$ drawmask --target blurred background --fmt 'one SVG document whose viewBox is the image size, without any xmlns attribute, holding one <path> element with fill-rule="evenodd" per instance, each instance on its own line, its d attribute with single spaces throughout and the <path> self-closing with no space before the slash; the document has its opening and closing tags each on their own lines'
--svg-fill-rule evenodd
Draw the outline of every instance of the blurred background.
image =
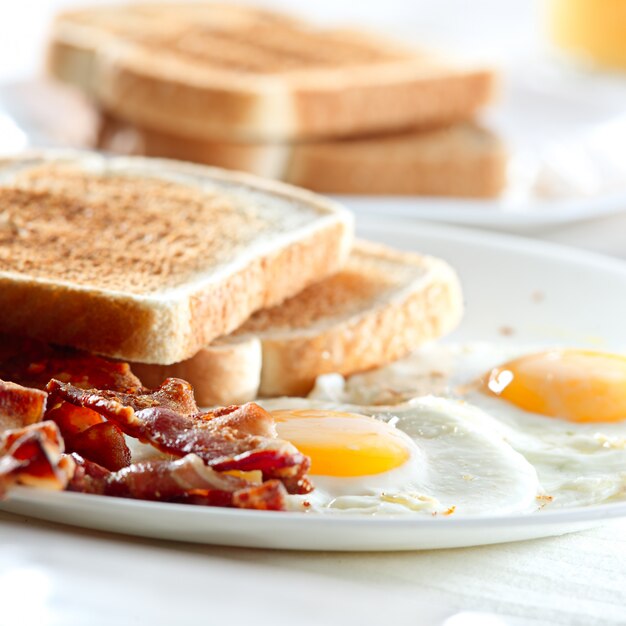
<svg viewBox="0 0 626 626">
<path fill-rule="evenodd" d="M 476 58 L 482 57 L 505 63 L 534 56 L 543 47 L 540 33 L 541 13 L 546 0 L 361 0 L 357 3 L 320 0 L 313 2 L 302 0 L 250 0 L 239 4 L 263 6 L 291 12 L 329 24 L 356 24 L 393 34 L 418 43 L 456 50 Z M 58 10 L 80 6 L 112 4 L 95 0 L 21 0 L 0 3 L 0 80 L 18 80 L 31 75 L 40 67 L 47 32 L 52 18 Z"/>
<path fill-rule="evenodd" d="M 442 52 L 466 63 L 495 67 L 498 77 L 497 97 L 478 113 L 478 122 L 495 135 L 507 151 L 503 184 L 493 184 L 488 191 L 449 187 L 412 191 L 402 187 L 378 190 L 374 199 L 371 190 L 320 188 L 325 193 L 349 194 L 345 201 L 357 211 L 385 213 L 529 233 L 543 226 L 584 220 L 626 211 L 626 0 L 362 0 L 357 3 L 332 1 L 258 0 L 242 3 L 285 11 L 323 25 L 365 27 L 432 51 Z M 54 14 L 69 7 L 111 4 L 97 1 L 25 0 L 0 3 L 0 113 L 0 153 L 31 145 L 75 145 L 87 147 L 94 141 L 89 128 L 95 122 L 86 108 L 77 108 L 64 93 L 43 90 L 41 79 L 46 44 Z M 109 139 L 101 148 L 116 151 L 121 143 Z M 145 149 L 135 143 L 131 151 Z"/>
</svg>

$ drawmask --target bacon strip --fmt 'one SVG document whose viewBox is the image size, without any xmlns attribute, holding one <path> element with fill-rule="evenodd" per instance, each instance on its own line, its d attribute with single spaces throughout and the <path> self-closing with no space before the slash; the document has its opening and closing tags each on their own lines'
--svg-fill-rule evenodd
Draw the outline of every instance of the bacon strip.
<svg viewBox="0 0 626 626">
<path fill-rule="evenodd" d="M 0 379 L 0 434 L 6 430 L 20 428 L 35 423 L 40 422 L 43 418 L 46 405 L 47 394 L 42 390 L 27 388 L 12 382 L 6 382 Z"/>
<path fill-rule="evenodd" d="M 71 456 L 63 454 L 63 441 L 57 426 L 52 422 L 47 421 L 5 432 L 0 441 L 0 498 L 4 496 L 10 487 L 15 484 L 21 484 L 48 489 L 59 490 L 65 489 L 75 470 L 75 463 Z"/>
<path fill-rule="evenodd" d="M 131 452 L 119 427 L 112 423 L 106 421 L 88 428 L 66 441 L 67 449 L 80 455 L 112 471 L 116 471 L 131 465 Z"/>
<path fill-rule="evenodd" d="M 121 430 L 115 424 L 108 422 L 99 414 L 94 411 L 73 405 L 62 401 L 46 413 L 46 418 L 55 422 L 59 428 L 65 443 L 66 452 L 75 452 L 87 459 L 101 465 L 110 470 L 115 471 L 131 464 L 131 453 Z"/>
<path fill-rule="evenodd" d="M 289 442 L 277 439 L 271 415 L 255 404 L 251 403 L 238 407 L 229 407 L 212 412 L 190 414 L 191 405 L 184 401 L 182 413 L 176 410 L 181 405 L 181 396 L 188 383 L 175 379 L 168 379 L 154 393 L 138 395 L 94 390 L 85 391 L 70 384 L 52 380 L 47 387 L 52 402 L 64 401 L 96 411 L 120 427 L 123 432 L 155 447 L 160 451 L 180 457 L 195 453 L 209 466 L 218 471 L 238 470 L 242 471 L 261 470 L 265 479 L 280 479 L 291 493 L 307 493 L 312 488 L 305 475 L 310 466 L 310 459 L 302 454 Z"/>
<path fill-rule="evenodd" d="M 72 349 L 49 345 L 33 339 L 0 335 L 0 378 L 42 390 L 50 380 L 54 378 L 68 382 L 83 388 L 113 389 L 120 391 L 135 391 L 142 388 L 141 381 L 132 373 L 128 364 L 114 361 Z"/>
<path fill-rule="evenodd" d="M 12 485 L 21 484 L 51 490 L 68 490 L 86 493 L 140 499 L 179 502 L 200 505 L 224 506 L 265 510 L 284 510 L 286 506 L 286 491 L 281 482 L 275 480 L 256 485 L 235 476 L 220 473 L 206 466 L 198 456 L 191 454 L 175 461 L 158 460 L 132 465 L 114 473 L 94 462 L 88 461 L 75 453 L 70 455 L 63 453 L 63 442 L 57 426 L 52 422 L 45 422 L 6 432 L 2 439 L 0 450 L 0 498 L 4 497 Z"/>
<path fill-rule="evenodd" d="M 175 461 L 157 460 L 132 465 L 118 472 L 112 473 L 94 463 L 86 461 L 77 455 L 73 455 L 78 467 L 68 488 L 73 491 L 138 499 L 177 502 L 200 505 L 222 506 L 268 510 L 284 510 L 286 506 L 286 492 L 279 480 L 268 481 L 259 485 L 252 485 L 237 477 L 218 473 L 205 465 L 198 456 L 191 454 Z"/>
</svg>

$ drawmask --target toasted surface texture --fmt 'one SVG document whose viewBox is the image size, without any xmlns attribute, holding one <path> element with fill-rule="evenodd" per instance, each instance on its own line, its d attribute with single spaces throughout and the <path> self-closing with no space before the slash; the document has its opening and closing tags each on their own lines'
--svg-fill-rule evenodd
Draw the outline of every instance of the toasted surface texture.
<svg viewBox="0 0 626 626">
<path fill-rule="evenodd" d="M 471 117 L 493 94 L 493 74 L 489 69 L 465 67 L 379 37 L 349 30 L 322 29 L 272 12 L 240 6 L 209 3 L 143 4 L 103 6 L 61 13 L 54 25 L 49 49 L 48 68 L 54 76 L 74 84 L 94 95 L 107 109 L 123 119 L 157 130 L 191 138 L 265 140 L 342 136 L 448 122 Z"/>
<path fill-rule="evenodd" d="M 321 193 L 479 197 L 493 197 L 499 195 L 505 187 L 507 159 L 504 145 L 493 133 L 473 123 L 462 123 L 449 127 L 425 131 L 416 131 L 369 138 L 317 143 L 309 146 L 297 145 L 282 179 Z"/>
<path fill-rule="evenodd" d="M 506 180 L 507 151 L 495 134 L 475 123 L 465 122 L 448 127 L 340 140 L 287 143 L 250 143 L 186 139 L 129 124 L 105 114 L 102 121 L 99 144 L 102 149 L 129 154 L 140 154 L 181 159 L 249 172 L 278 179 L 319 192 L 334 194 L 365 194 L 455 196 L 464 197 L 495 197 L 503 190 Z"/>
<path fill-rule="evenodd" d="M 214 169 L 156 160 L 109 158 L 87 153 L 66 153 L 3 160 L 0 164 L 0 300 L 4 332 L 21 333 L 56 343 L 70 345 L 114 357 L 160 363 L 180 362 L 216 337 L 236 329 L 254 310 L 278 303 L 311 282 L 340 269 L 351 245 L 351 216 L 328 201 L 288 187 Z"/>
<path fill-rule="evenodd" d="M 259 379 L 251 371 L 240 381 L 244 400 L 250 400 L 255 396 L 300 395 L 309 391 L 318 375 L 337 371 L 346 375 L 380 366 L 403 356 L 427 341 L 437 339 L 454 328 L 461 318 L 463 306 L 460 286 L 455 272 L 444 262 L 438 259 L 397 251 L 371 243 L 357 242 L 344 269 L 335 275 L 309 287 L 279 306 L 259 311 L 234 333 L 205 348 L 185 363 L 158 371 L 156 378 L 182 371 L 194 377 L 192 382 L 206 404 L 215 404 L 224 382 L 215 385 L 213 379 L 201 375 L 208 362 L 227 363 L 227 356 L 236 364 L 243 350 L 251 350 L 256 340 L 261 342 L 262 361 Z M 230 402 L 222 396 L 221 402 Z"/>
</svg>

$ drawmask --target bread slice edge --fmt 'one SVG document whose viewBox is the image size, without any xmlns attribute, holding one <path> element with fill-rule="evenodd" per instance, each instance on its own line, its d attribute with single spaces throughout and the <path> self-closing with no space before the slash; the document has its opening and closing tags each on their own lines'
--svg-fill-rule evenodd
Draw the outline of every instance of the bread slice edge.
<svg viewBox="0 0 626 626">
<path fill-rule="evenodd" d="M 144 372 L 150 385 L 160 384 L 159 377 L 185 375 L 194 386 L 201 403 L 208 406 L 233 401 L 250 401 L 258 396 L 305 395 L 312 387 L 318 375 L 334 372 L 348 375 L 384 365 L 404 356 L 424 343 L 437 339 L 454 329 L 462 318 L 463 304 L 460 283 L 455 271 L 444 261 L 437 258 L 396 251 L 377 244 L 358 242 L 357 246 L 369 250 L 372 254 L 389 255 L 395 262 L 415 264 L 424 270 L 423 276 L 395 291 L 391 297 L 355 314 L 346 314 L 343 318 L 307 328 L 296 328 L 289 331 L 228 335 L 203 348 L 188 361 L 165 368 L 139 366 L 138 373 Z M 247 353 L 256 366 L 247 369 L 239 384 L 228 377 L 228 372 L 243 372 L 241 364 Z M 224 368 L 214 379 L 203 375 L 212 368 Z M 257 370 L 256 353 L 260 349 L 262 357 Z"/>
</svg>

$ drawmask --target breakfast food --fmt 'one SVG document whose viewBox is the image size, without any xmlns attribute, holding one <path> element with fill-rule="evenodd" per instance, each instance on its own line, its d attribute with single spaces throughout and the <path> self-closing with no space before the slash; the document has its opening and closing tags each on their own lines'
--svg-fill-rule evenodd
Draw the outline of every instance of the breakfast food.
<svg viewBox="0 0 626 626">
<path fill-rule="evenodd" d="M 346 381 L 338 375 L 322 376 L 306 405 L 310 408 L 320 401 L 343 410 L 393 415 L 403 411 L 404 403 L 422 402 L 410 399 L 434 394 L 441 402 L 446 401 L 450 416 L 470 411 L 495 435 L 506 442 L 536 468 L 542 489 L 539 501 L 549 507 L 584 506 L 623 499 L 626 493 L 626 395 L 626 358 L 621 355 L 601 353 L 585 350 L 536 348 L 524 346 L 506 348 L 488 344 L 472 344 L 459 346 L 431 346 L 420 349 L 414 355 L 378 370 L 353 376 Z"/>
<path fill-rule="evenodd" d="M 246 7 L 203 2 L 195 3 L 100 6 L 60 13 L 52 28 L 48 59 L 49 75 L 77 87 L 92 98 L 103 119 L 96 147 L 115 153 L 174 158 L 258 174 L 329 194 L 390 194 L 477 197 L 495 197 L 505 185 L 506 154 L 500 139 L 474 122 L 480 108 L 491 100 L 495 79 L 490 69 L 465 65 L 395 41 L 351 30 L 325 29 L 277 13 Z"/>
<path fill-rule="evenodd" d="M 7 407 L 14 391 L 33 402 L 13 403 L 12 418 L 20 417 L 17 407 L 41 405 L 41 390 L 17 386 L 28 379 L 40 386 L 48 376 L 46 413 L 22 411 L 23 424 L 0 433 L 0 495 L 5 495 L 17 485 L 197 505 L 297 511 L 323 515 L 397 515 L 448 516 L 531 514 L 549 508 L 582 506 L 623 500 L 626 492 L 624 409 L 626 362 L 624 356 L 572 349 L 540 349 L 487 345 L 430 345 L 390 365 L 345 379 L 339 374 L 322 375 L 310 397 L 269 399 L 253 404 L 199 411 L 189 383 L 171 378 L 154 390 L 146 389 L 125 365 L 64 349 L 29 344 L 3 361 L 2 375 L 18 382 L 0 385 L 0 405 Z"/>
<path fill-rule="evenodd" d="M 255 404 L 199 412 L 189 383 L 170 378 L 153 392 L 137 385 L 138 381 L 130 376 L 118 377 L 119 364 L 66 351 L 44 347 L 45 358 L 24 369 L 24 357 L 17 356 L 5 365 L 5 371 L 21 377 L 40 362 L 42 370 L 71 380 L 65 383 L 54 378 L 45 386 L 48 394 L 45 420 L 4 432 L 0 439 L 0 493 L 6 493 L 16 484 L 93 494 L 203 505 L 326 513 L 385 513 L 458 514 L 525 512 L 535 510 L 540 489 L 533 466 L 469 414 L 450 415 L 442 401 L 421 400 L 392 411 L 392 417 L 379 409 L 360 409 L 360 415 L 321 407 L 312 411 L 310 400 L 287 399 L 267 403 L 271 413 Z M 119 466 L 113 448 L 127 445 L 123 438 L 114 444 L 110 436 L 121 433 L 145 443 L 153 451 L 149 458 L 133 463 L 129 456 Z M 80 388 L 76 381 L 88 386 L 108 368 L 114 389 Z M 37 357 L 37 346 L 26 345 L 27 361 Z M 74 367 L 81 362 L 86 374 L 81 378 Z M 306 476 L 310 468 L 314 484 Z M 84 446 L 85 440 L 99 445 Z M 292 408 L 280 411 L 281 404 Z"/>
<path fill-rule="evenodd" d="M 277 437 L 272 416 L 257 405 L 232 406 L 204 413 L 198 409 L 190 385 L 184 381 L 169 378 L 154 390 L 146 390 L 126 365 L 66 348 L 54 347 L 26 339 L 10 338 L 10 349 L 3 354 L 2 375 L 18 381 L 31 381 L 32 387 L 0 382 L 0 404 L 13 419 L 22 422 L 0 432 L 0 497 L 19 484 L 94 494 L 208 505 L 283 510 L 288 493 L 306 494 L 312 487 L 306 476 L 311 461 L 290 443 Z M 131 437 L 143 442 L 153 452 L 144 462 L 134 462 L 129 444 Z M 16 391 L 25 402 L 14 402 Z"/>
<path fill-rule="evenodd" d="M 624 358 L 616 355 L 569 349 L 532 352 L 512 357 L 514 350 L 485 345 L 432 346 L 390 366 L 345 380 L 337 374 L 321 377 L 312 397 L 276 399 L 207 412 L 198 411 L 189 384 L 172 378 L 154 391 L 130 388 L 126 391 L 84 389 L 71 382 L 50 381 L 46 420 L 3 433 L 0 491 L 9 491 L 15 483 L 96 494 L 192 504 L 297 511 L 334 515 L 439 515 L 530 514 L 547 508 L 581 506 L 623 500 L 626 486 L 623 416 Z M 153 452 L 116 470 L 93 460 L 95 449 L 77 454 L 71 431 L 94 417 L 99 421 L 84 430 L 109 450 L 108 435 L 95 427 L 107 425 L 143 442 Z M 438 395 L 421 395 L 427 386 Z M 406 386 L 412 378 L 421 389 Z M 370 395 L 378 386 L 379 396 Z"/>
<path fill-rule="evenodd" d="M 45 409 L 46 397 L 45 393 L 38 390 L 29 389 L 13 382 L 7 382 L 0 379 L 0 432 L 30 424 L 39 422 L 43 417 Z"/>
<path fill-rule="evenodd" d="M 213 3 L 178 3 L 105 6 L 69 11 L 58 16 L 53 27 L 49 51 L 49 67 L 51 74 L 94 95 L 107 111 L 121 119 L 155 130 L 193 139 L 267 141 L 346 136 L 440 124 L 469 119 L 491 96 L 494 76 L 489 69 L 462 66 L 383 38 L 355 31 L 322 29 L 267 10 Z"/>
<path fill-rule="evenodd" d="M 110 158 L 88 153 L 48 153 L 3 160 L 0 164 L 2 179 L 0 190 L 4 207 L 0 229 L 0 306 L 2 310 L 2 330 L 119 358 L 160 363 L 174 363 L 190 357 L 215 338 L 236 329 L 255 310 L 275 304 L 340 269 L 346 258 L 352 241 L 352 217 L 330 201 L 293 188 L 255 178 L 192 165 L 134 158 Z"/>
<path fill-rule="evenodd" d="M 290 507 L 328 513 L 453 515 L 529 513 L 537 510 L 541 487 L 534 467 L 491 429 L 488 421 L 482 422 L 469 407 L 456 407 L 441 398 L 420 398 L 396 407 L 366 407 L 331 405 L 290 398 L 263 402 L 275 418 L 278 435 L 292 442 L 311 459 L 310 477 L 316 488 L 310 494 L 290 498 Z"/>
<path fill-rule="evenodd" d="M 506 174 L 506 152 L 500 139 L 492 132 L 475 123 L 470 122 L 435 128 L 406 131 L 391 134 L 341 139 L 326 139 L 313 142 L 269 143 L 203 140 L 196 138 L 183 138 L 160 131 L 151 130 L 123 122 L 110 115 L 104 115 L 98 142 L 99 148 L 117 153 L 173 158 L 244 171 L 280 180 L 318 192 L 334 194 L 365 194 L 488 197 L 495 197 L 504 189 Z"/>
<path fill-rule="evenodd" d="M 442 260 L 412 253 L 400 252 L 378 244 L 357 241 L 345 267 L 338 273 L 309 287 L 280 305 L 257 312 L 233 333 L 202 349 L 191 359 L 169 366 L 133 364 L 133 369 L 148 386 L 155 386 L 168 376 L 182 377 L 192 383 L 199 403 L 206 406 L 249 401 L 259 396 L 300 395 L 308 393 L 318 375 L 333 372 L 348 374 L 380 366 L 408 353 L 424 343 L 441 337 L 451 331 L 460 321 L 463 307 L 461 289 L 455 271 Z"/>
</svg>

